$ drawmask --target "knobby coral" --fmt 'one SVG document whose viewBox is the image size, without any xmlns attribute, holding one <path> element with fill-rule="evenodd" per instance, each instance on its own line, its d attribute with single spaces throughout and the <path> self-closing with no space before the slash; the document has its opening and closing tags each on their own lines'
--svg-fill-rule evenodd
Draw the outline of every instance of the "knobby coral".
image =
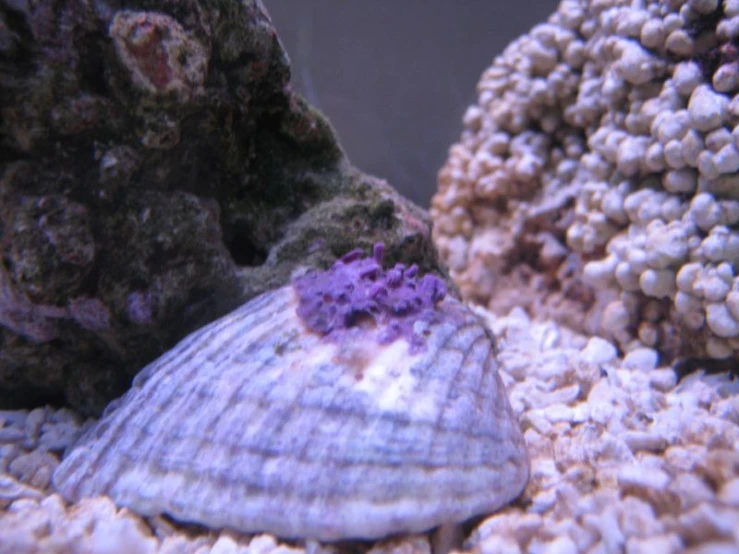
<svg viewBox="0 0 739 554">
<path fill-rule="evenodd" d="M 539 315 L 552 316 L 577 328 L 614 338 L 625 351 L 644 346 L 658 348 L 668 358 L 683 356 L 736 357 L 739 352 L 739 231 L 739 65 L 735 56 L 739 32 L 739 2 L 735 0 L 597 1 L 564 0 L 550 19 L 511 44 L 483 74 L 478 86 L 478 104 L 467 109 L 461 141 L 453 146 L 439 176 L 439 190 L 433 200 L 435 240 L 465 296 L 499 310 L 520 302 Z"/>
</svg>

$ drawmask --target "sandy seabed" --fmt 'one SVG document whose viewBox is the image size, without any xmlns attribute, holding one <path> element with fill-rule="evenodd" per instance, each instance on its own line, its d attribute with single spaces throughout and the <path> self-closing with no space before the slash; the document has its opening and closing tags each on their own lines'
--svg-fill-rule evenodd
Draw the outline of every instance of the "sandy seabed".
<svg viewBox="0 0 739 554">
<path fill-rule="evenodd" d="M 603 339 L 583 337 L 551 322 L 532 321 L 520 308 L 501 318 L 479 309 L 498 338 L 500 370 L 521 423 L 532 460 L 532 476 L 522 498 L 479 524 L 465 540 L 464 550 L 486 554 L 530 552 L 535 554 L 604 553 L 739 553 L 739 382 L 724 374 L 707 376 L 698 371 L 678 383 L 673 369 L 659 366 L 656 351 L 640 348 L 621 358 L 613 345 Z M 39 408 L 32 411 L 0 411 L 0 553 L 128 553 L 297 554 L 305 549 L 267 535 L 250 536 L 180 527 L 160 518 L 143 519 L 103 497 L 87 499 L 70 506 L 51 490 L 50 478 L 62 452 L 88 423 L 66 409 Z M 430 553 L 429 537 L 417 536 L 386 541 L 372 546 L 372 554 L 391 552 Z M 327 553 L 356 547 L 312 547 Z"/>
</svg>

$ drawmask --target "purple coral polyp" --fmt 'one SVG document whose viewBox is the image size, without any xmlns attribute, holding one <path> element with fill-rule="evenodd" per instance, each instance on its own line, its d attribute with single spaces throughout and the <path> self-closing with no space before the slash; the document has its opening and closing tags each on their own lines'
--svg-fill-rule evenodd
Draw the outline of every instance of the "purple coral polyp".
<svg viewBox="0 0 739 554">
<path fill-rule="evenodd" d="M 293 280 L 293 286 L 299 297 L 297 313 L 309 329 L 317 333 L 338 338 L 347 330 L 369 324 L 380 330 L 379 339 L 381 343 L 387 344 L 403 337 L 410 343 L 412 350 L 419 350 L 425 343 L 423 331 L 427 324 L 438 321 L 440 315 L 436 305 L 443 300 L 447 293 L 446 284 L 438 277 L 428 273 L 419 279 L 417 266 L 407 267 L 399 263 L 387 271 L 381 266 L 385 246 L 381 243 L 376 243 L 371 257 L 364 257 L 361 249 L 356 249 L 343 256 L 329 270 L 312 272 Z"/>
</svg>

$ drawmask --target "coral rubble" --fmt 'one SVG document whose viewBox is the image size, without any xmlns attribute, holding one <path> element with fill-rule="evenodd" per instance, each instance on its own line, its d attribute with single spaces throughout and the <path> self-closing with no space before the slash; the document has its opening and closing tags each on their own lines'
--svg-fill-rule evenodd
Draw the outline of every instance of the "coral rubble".
<svg viewBox="0 0 739 554">
<path fill-rule="evenodd" d="M 500 342 L 500 372 L 522 425 L 532 464 L 532 476 L 521 500 L 480 522 L 466 540 L 463 551 L 481 554 L 505 552 L 588 552 L 679 553 L 732 552 L 739 548 L 739 385 L 722 376 L 695 374 L 678 384 L 670 367 L 655 367 L 656 354 L 645 348 L 620 358 L 614 345 L 601 338 L 586 338 L 550 321 L 534 322 L 519 308 L 502 318 L 483 311 Z M 240 535 L 230 532 L 176 526 L 161 518 L 144 519 L 116 506 L 106 497 L 94 497 L 68 505 L 48 487 L 48 477 L 57 465 L 57 453 L 79 434 L 81 421 L 66 411 L 39 410 L 0 413 L 0 552 L 19 554 L 42 552 L 113 552 L 124 543 L 129 552 L 221 554 L 225 552 L 301 554 L 304 548 L 279 543 L 274 537 Z M 321 554 L 366 551 L 370 554 L 390 552 L 429 554 L 428 537 L 403 537 L 371 546 L 319 546 Z"/>
</svg>

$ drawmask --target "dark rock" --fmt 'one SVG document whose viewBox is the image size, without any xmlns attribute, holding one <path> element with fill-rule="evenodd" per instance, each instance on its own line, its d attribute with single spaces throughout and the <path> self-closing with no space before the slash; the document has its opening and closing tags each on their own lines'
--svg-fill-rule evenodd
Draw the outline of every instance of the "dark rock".
<svg viewBox="0 0 739 554">
<path fill-rule="evenodd" d="M 348 163 L 329 123 L 290 88 L 289 62 L 262 4 L 255 0 L 168 0 L 129 2 L 0 0 L 0 320 L 0 408 L 31 406 L 44 402 L 66 403 L 87 414 L 97 414 L 125 389 L 138 370 L 189 332 L 266 290 L 287 283 L 298 266 L 326 267 L 356 246 L 369 251 L 377 240 L 386 243 L 388 262 L 418 263 L 422 271 L 440 271 L 430 239 L 430 222 L 424 211 L 402 198 L 386 183 L 362 174 Z"/>
</svg>

